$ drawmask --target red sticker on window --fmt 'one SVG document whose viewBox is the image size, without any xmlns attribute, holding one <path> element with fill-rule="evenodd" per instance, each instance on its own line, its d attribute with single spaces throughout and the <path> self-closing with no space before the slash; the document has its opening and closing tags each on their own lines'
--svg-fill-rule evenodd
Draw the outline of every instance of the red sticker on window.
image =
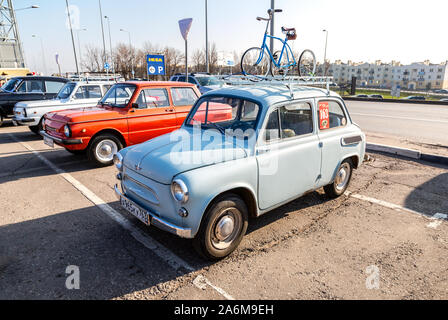
<svg viewBox="0 0 448 320">
<path fill-rule="evenodd" d="M 319 102 L 319 118 L 320 128 L 321 130 L 328 129 L 330 128 L 329 115 L 329 103 L 327 102 Z"/>
</svg>

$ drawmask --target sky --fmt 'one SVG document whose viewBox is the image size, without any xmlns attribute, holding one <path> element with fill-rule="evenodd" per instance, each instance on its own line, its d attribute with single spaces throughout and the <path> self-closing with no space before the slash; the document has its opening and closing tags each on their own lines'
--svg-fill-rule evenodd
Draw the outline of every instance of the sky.
<svg viewBox="0 0 448 320">
<path fill-rule="evenodd" d="M 318 61 L 323 61 L 325 42 L 324 29 L 328 30 L 327 58 L 331 60 L 346 60 L 373 62 L 378 59 L 387 62 L 398 60 L 405 64 L 430 59 L 434 64 L 448 60 L 448 42 L 445 38 L 448 0 L 275 0 L 276 7 L 284 10 L 275 16 L 275 34 L 281 36 L 281 26 L 295 27 L 298 34 L 297 40 L 290 42 L 294 50 L 312 49 Z M 205 48 L 205 0 L 101 0 L 103 15 L 110 16 L 112 44 L 128 43 L 128 34 L 119 29 L 130 30 L 133 46 L 141 48 L 145 41 L 164 46 L 169 46 L 184 50 L 184 41 L 179 32 L 178 19 L 193 18 L 188 44 L 191 58 L 194 49 Z M 70 30 L 66 27 L 67 18 L 65 0 L 13 0 L 16 9 L 39 4 L 39 9 L 20 10 L 16 13 L 27 65 L 34 71 L 43 72 L 44 60 L 49 72 L 57 72 L 55 53 L 59 53 L 63 72 L 75 70 Z M 208 0 L 208 25 L 209 43 L 216 43 L 218 51 L 239 52 L 254 46 L 260 46 L 266 23 L 255 20 L 257 16 L 266 16 L 272 0 Z M 69 0 L 76 23 L 75 27 L 87 28 L 87 31 L 74 32 L 80 34 L 81 54 L 87 44 L 102 47 L 101 25 L 98 0 Z M 109 47 L 108 21 L 104 20 L 107 49 Z"/>
</svg>

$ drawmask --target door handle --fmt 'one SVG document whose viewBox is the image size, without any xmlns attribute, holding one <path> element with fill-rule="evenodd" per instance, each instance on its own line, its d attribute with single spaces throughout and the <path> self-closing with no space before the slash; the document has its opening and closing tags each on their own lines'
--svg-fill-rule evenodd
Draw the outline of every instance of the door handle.
<svg viewBox="0 0 448 320">
<path fill-rule="evenodd" d="M 268 148 L 264 149 L 257 149 L 257 155 L 269 153 L 270 151 L 270 149 L 266 149 Z"/>
<path fill-rule="evenodd" d="M 165 109 L 165 112 L 174 112 L 174 109 Z"/>
</svg>

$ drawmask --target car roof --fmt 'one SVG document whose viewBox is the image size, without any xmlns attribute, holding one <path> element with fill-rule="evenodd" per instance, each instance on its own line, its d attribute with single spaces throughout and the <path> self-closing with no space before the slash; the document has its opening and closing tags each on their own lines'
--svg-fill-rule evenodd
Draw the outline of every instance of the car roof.
<svg viewBox="0 0 448 320">
<path fill-rule="evenodd" d="M 100 84 L 107 85 L 112 85 L 116 83 L 115 81 L 87 81 L 71 81 L 69 82 L 83 85 L 102 85 Z"/>
<path fill-rule="evenodd" d="M 232 86 L 214 90 L 206 93 L 202 96 L 217 95 L 230 95 L 258 101 L 268 105 L 274 104 L 278 102 L 291 101 L 291 91 L 285 86 L 273 85 L 255 85 L 248 87 L 236 86 Z M 325 97 L 340 97 L 337 93 L 330 91 L 329 92 L 325 89 L 303 86 L 293 87 L 292 90 L 294 96 L 294 100 L 299 99 Z"/>
<path fill-rule="evenodd" d="M 33 80 L 54 80 L 64 82 L 69 82 L 69 80 L 65 78 L 49 76 L 17 76 L 10 79 L 14 79 Z"/>
<path fill-rule="evenodd" d="M 185 82 L 169 81 L 129 81 L 125 82 L 119 82 L 119 84 L 131 84 L 135 85 L 140 88 L 141 87 L 181 87 L 179 86 L 188 87 L 196 87 L 194 86 L 196 85 Z"/>
</svg>

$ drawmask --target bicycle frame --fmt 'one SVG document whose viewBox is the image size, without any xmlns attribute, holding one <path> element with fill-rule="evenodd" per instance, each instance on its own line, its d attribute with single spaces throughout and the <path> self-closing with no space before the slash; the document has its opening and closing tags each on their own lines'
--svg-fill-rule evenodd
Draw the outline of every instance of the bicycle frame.
<svg viewBox="0 0 448 320">
<path fill-rule="evenodd" d="M 287 42 L 288 42 L 287 35 L 284 40 L 278 37 L 272 36 L 268 34 L 268 30 L 269 24 L 271 20 L 269 20 L 266 27 L 262 44 L 260 48 L 261 48 L 261 52 L 256 64 L 259 64 L 263 58 L 265 50 L 266 50 L 269 55 L 272 62 L 278 69 L 280 66 L 280 64 L 275 62 L 275 60 L 269 48 L 266 44 L 267 37 L 268 38 L 270 38 L 281 41 L 283 45 L 279 58 L 278 56 L 278 61 L 280 62 L 284 54 L 288 55 L 286 56 L 288 60 L 288 65 L 281 66 L 281 67 L 286 68 L 297 65 L 297 63 L 293 54 L 292 50 Z M 293 63 L 289 63 L 291 62 L 290 55 L 292 58 Z"/>
</svg>

